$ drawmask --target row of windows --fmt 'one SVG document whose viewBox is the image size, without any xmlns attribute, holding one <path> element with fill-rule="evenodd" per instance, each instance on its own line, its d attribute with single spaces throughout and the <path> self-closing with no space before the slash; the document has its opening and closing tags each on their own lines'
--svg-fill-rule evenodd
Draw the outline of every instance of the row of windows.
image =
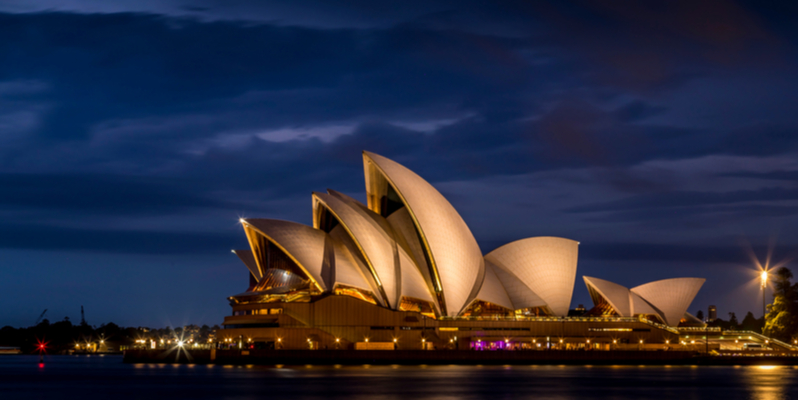
<svg viewBox="0 0 800 400">
<path fill-rule="evenodd" d="M 234 311 L 233 316 L 255 315 L 271 315 L 282 314 L 283 310 L 282 308 L 272 308 L 268 309 L 262 309 L 244 310 L 240 310 Z"/>
<path fill-rule="evenodd" d="M 529 331 L 532 329 L 530 328 L 519 328 L 497 327 L 493 327 L 491 328 L 483 328 L 480 330 L 493 331 Z"/>
<path fill-rule="evenodd" d="M 482 328 L 474 328 L 464 327 L 460 328 L 444 327 L 440 327 L 440 330 L 445 331 L 455 331 L 459 330 L 472 331 L 530 331 L 530 328 L 504 327 Z M 399 328 L 402 330 L 434 330 L 434 327 L 413 327 L 403 326 Z M 373 326 L 369 328 L 372 330 L 391 330 L 395 327 L 381 327 Z"/>
<path fill-rule="evenodd" d="M 588 328 L 588 331 L 599 332 L 649 332 L 652 330 L 648 328 Z"/>
<path fill-rule="evenodd" d="M 229 329 L 250 328 L 275 328 L 279 327 L 279 323 L 261 323 L 259 324 L 232 324 L 226 325 L 225 324 L 224 329 Z"/>
</svg>

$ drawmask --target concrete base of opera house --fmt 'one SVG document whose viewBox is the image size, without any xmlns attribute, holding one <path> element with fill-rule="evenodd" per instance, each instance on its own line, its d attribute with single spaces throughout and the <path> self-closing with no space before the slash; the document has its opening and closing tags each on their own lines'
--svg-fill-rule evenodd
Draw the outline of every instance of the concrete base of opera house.
<svg viewBox="0 0 800 400">
<path fill-rule="evenodd" d="M 124 363 L 212 364 L 221 365 L 442 365 L 797 365 L 797 356 L 734 357 L 704 355 L 691 351 L 625 351 L 621 350 L 603 351 L 576 351 L 558 350 L 536 351 L 496 351 L 450 350 L 427 351 L 423 350 L 398 350 L 392 351 L 370 350 L 204 350 L 173 349 L 169 350 L 126 350 L 124 356 Z"/>
</svg>

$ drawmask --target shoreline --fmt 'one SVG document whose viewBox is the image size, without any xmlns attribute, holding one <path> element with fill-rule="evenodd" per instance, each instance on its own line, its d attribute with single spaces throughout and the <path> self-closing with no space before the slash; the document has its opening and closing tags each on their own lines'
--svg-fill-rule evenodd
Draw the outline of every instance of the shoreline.
<svg viewBox="0 0 800 400">
<path fill-rule="evenodd" d="M 688 365 L 703 366 L 770 365 L 797 366 L 798 356 L 714 356 L 685 351 L 658 352 L 654 351 L 492 351 L 453 350 L 441 351 L 407 350 L 386 351 L 376 350 L 253 350 L 247 351 L 231 350 L 174 350 L 126 350 L 123 356 L 123 363 L 191 364 L 242 365 L 599 365 Z"/>
</svg>

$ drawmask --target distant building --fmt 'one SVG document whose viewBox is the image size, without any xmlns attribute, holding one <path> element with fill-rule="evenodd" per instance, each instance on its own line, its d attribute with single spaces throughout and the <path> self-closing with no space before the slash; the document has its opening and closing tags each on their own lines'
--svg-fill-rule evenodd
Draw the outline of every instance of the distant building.
<svg viewBox="0 0 800 400">
<path fill-rule="evenodd" d="M 716 320 L 717 318 L 717 310 L 716 306 L 712 305 L 711 304 L 708 308 L 708 317 L 707 321 L 711 322 Z"/>
<path fill-rule="evenodd" d="M 568 317 L 576 317 L 583 316 L 586 312 L 586 310 L 583 304 L 579 304 L 576 308 L 569 310 Z"/>
</svg>

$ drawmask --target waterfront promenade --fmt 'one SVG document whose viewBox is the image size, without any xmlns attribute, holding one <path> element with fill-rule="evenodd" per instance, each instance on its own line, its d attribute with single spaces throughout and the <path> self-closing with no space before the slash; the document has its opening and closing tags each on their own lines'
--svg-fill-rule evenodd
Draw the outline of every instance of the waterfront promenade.
<svg viewBox="0 0 800 400">
<path fill-rule="evenodd" d="M 173 350 L 126 350 L 124 356 L 125 363 L 174 363 L 187 364 L 256 365 L 360 365 L 364 364 L 383 365 L 417 365 L 421 364 L 440 365 L 530 365 L 534 364 L 547 365 L 797 365 L 797 354 L 746 356 L 726 356 L 704 355 L 690 351 L 495 351 L 449 350 L 434 351 L 412 350 L 383 351 L 377 350 Z"/>
</svg>

